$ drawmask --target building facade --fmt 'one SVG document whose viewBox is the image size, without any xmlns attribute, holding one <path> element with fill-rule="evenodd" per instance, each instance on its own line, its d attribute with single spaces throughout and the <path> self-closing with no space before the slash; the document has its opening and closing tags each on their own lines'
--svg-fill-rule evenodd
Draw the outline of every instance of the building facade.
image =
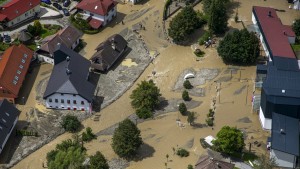
<svg viewBox="0 0 300 169">
<path fill-rule="evenodd" d="M 79 95 L 75 94 L 61 93 L 55 93 L 48 97 L 46 101 L 45 99 L 47 109 L 48 108 L 60 109 L 71 110 L 75 110 L 88 111 L 89 113 L 91 107 L 91 103 L 84 98 Z"/>
</svg>

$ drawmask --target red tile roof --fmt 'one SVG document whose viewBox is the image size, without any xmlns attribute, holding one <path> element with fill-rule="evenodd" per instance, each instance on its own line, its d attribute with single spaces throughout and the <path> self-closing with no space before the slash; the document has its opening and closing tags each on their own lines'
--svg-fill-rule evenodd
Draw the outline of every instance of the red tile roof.
<svg viewBox="0 0 300 169">
<path fill-rule="evenodd" d="M 116 4 L 117 3 L 112 0 L 82 0 L 81 2 L 77 4 L 76 8 L 83 10 L 88 11 L 92 13 L 104 16 L 116 5 Z"/>
<path fill-rule="evenodd" d="M 287 28 L 286 26 L 282 24 L 276 13 L 275 9 L 267 7 L 261 7 L 255 6 L 254 5 L 253 10 L 255 13 L 262 30 L 261 30 L 265 36 L 267 42 L 270 48 L 270 51 L 274 57 L 275 56 L 290 58 L 295 58 L 295 55 L 292 49 L 288 40 L 288 37 L 283 33 L 286 32 L 286 34 L 292 34 L 291 31 L 293 30 Z M 267 15 L 271 12 L 271 17 Z"/>
<path fill-rule="evenodd" d="M 21 44 L 22 45 L 16 46 L 12 46 L 6 50 L 0 58 L 0 86 L 5 88 L 6 89 L 16 97 L 17 97 L 23 81 L 25 78 L 28 69 L 32 58 L 34 53 L 34 52 L 29 49 L 25 46 Z M 14 84 L 14 82 L 15 81 L 18 83 Z M 26 60 L 24 64 L 24 61 L 21 60 Z M 20 73 L 17 72 L 19 71 Z"/>
<path fill-rule="evenodd" d="M 0 11 L 0 21 L 2 21 L 6 18 L 10 21 L 23 14 L 33 8 L 40 4 L 40 0 L 13 0 L 8 3 L 4 5 L 1 6 Z"/>
<path fill-rule="evenodd" d="M 89 22 L 89 24 L 92 28 L 96 29 L 100 28 L 101 24 L 102 26 L 102 21 L 92 18 Z"/>
<path fill-rule="evenodd" d="M 291 26 L 287 25 L 283 25 L 284 32 L 285 32 L 287 36 L 292 37 L 296 37 L 296 35 Z"/>
</svg>

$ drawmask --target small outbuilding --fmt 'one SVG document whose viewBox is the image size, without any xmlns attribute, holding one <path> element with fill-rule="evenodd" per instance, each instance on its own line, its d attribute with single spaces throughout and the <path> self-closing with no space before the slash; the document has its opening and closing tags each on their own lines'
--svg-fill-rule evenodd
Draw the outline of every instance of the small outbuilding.
<svg viewBox="0 0 300 169">
<path fill-rule="evenodd" d="M 201 156 L 195 165 L 195 169 L 233 169 L 235 165 L 231 163 L 226 162 L 219 160 L 218 160 L 207 155 L 203 155 L 205 156 Z"/>
<path fill-rule="evenodd" d="M 30 41 L 32 37 L 30 33 L 29 34 L 26 30 L 22 30 L 19 35 L 18 37 L 19 41 L 23 43 L 24 44 L 28 44 Z"/>
</svg>

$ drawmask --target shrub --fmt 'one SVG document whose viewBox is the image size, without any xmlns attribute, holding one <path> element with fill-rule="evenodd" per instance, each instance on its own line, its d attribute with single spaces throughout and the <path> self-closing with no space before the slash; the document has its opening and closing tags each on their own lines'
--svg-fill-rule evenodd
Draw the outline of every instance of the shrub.
<svg viewBox="0 0 300 169">
<path fill-rule="evenodd" d="M 153 114 L 150 109 L 146 108 L 140 108 L 136 110 L 136 115 L 140 118 L 145 119 L 149 118 L 153 116 Z"/>
<path fill-rule="evenodd" d="M 95 134 L 93 133 L 91 128 L 89 127 L 87 127 L 86 130 L 86 132 L 83 132 L 82 135 L 82 140 L 86 142 L 88 142 L 92 140 L 97 138 Z"/>
<path fill-rule="evenodd" d="M 178 156 L 183 157 L 188 157 L 189 156 L 189 152 L 186 150 L 182 148 L 179 148 L 176 153 Z"/>
<path fill-rule="evenodd" d="M 40 20 L 35 20 L 34 23 L 33 27 L 34 25 L 35 28 L 35 35 L 39 35 L 40 34 L 42 30 L 42 26 L 40 22 L 38 21 Z"/>
<path fill-rule="evenodd" d="M 63 128 L 67 131 L 71 132 L 75 132 L 80 128 L 81 124 L 77 117 L 76 116 L 68 115 L 64 117 L 61 125 L 62 125 Z"/>
<path fill-rule="evenodd" d="M 185 101 L 189 101 L 190 99 L 188 91 L 184 90 L 182 93 L 182 99 Z"/>
<path fill-rule="evenodd" d="M 208 118 L 207 117 L 206 122 L 208 126 L 213 126 L 214 125 L 213 120 L 212 118 Z"/>
<path fill-rule="evenodd" d="M 209 117 L 213 117 L 215 112 L 211 109 L 209 109 L 209 112 L 207 116 Z"/>
<path fill-rule="evenodd" d="M 196 49 L 194 52 L 194 54 L 198 57 L 203 57 L 205 53 L 205 52 L 199 49 Z"/>
<path fill-rule="evenodd" d="M 212 36 L 212 35 L 211 31 L 206 31 L 198 40 L 199 45 L 204 45 L 206 40 L 207 41 L 208 41 L 210 36 L 211 38 Z"/>
<path fill-rule="evenodd" d="M 5 51 L 8 47 L 9 49 L 9 44 L 8 44 L 1 42 L 0 43 L 0 51 Z"/>
<path fill-rule="evenodd" d="M 190 82 L 189 80 L 185 80 L 183 84 L 184 88 L 187 89 L 192 89 L 193 87 Z"/>
<path fill-rule="evenodd" d="M 193 169 L 193 167 L 190 163 L 187 168 L 188 169 Z"/>
<path fill-rule="evenodd" d="M 186 115 L 187 111 L 187 107 L 186 107 L 185 103 L 180 103 L 179 106 L 179 111 L 182 115 Z"/>
</svg>

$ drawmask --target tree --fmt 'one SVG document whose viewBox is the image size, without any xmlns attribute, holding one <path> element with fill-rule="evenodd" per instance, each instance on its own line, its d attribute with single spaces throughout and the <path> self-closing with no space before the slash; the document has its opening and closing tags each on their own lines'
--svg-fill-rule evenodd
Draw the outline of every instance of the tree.
<svg viewBox="0 0 300 169">
<path fill-rule="evenodd" d="M 226 9 L 225 4 L 222 0 L 212 0 L 209 10 L 209 13 L 208 26 L 211 31 L 216 34 L 220 34 L 225 33 L 225 32 L 227 28 L 227 22 L 228 18 Z"/>
<path fill-rule="evenodd" d="M 189 164 L 187 168 L 188 169 L 193 169 L 193 165 Z"/>
<path fill-rule="evenodd" d="M 182 115 L 186 115 L 187 109 L 186 105 L 184 104 L 186 103 L 180 103 L 179 106 L 179 111 Z"/>
<path fill-rule="evenodd" d="M 192 89 L 193 87 L 189 80 L 185 80 L 183 84 L 184 88 L 187 89 Z"/>
<path fill-rule="evenodd" d="M 187 35 L 189 35 L 194 32 L 194 30 L 201 27 L 202 23 L 201 19 L 198 17 L 196 11 L 191 7 L 193 6 L 186 6 L 171 20 L 168 31 L 169 36 L 176 42 L 179 42 L 185 40 Z"/>
<path fill-rule="evenodd" d="M 97 136 L 93 133 L 91 128 L 89 127 L 87 127 L 86 130 L 86 132 L 83 132 L 82 135 L 82 140 L 86 142 L 88 142 L 92 140 L 97 138 Z"/>
<path fill-rule="evenodd" d="M 136 110 L 136 114 L 139 118 L 146 119 L 152 117 L 153 115 L 152 111 L 147 108 L 140 108 Z"/>
<path fill-rule="evenodd" d="M 62 125 L 63 128 L 67 131 L 72 132 L 76 132 L 79 128 L 81 125 L 81 123 L 80 122 L 76 116 L 68 115 L 64 117 L 61 125 Z"/>
<path fill-rule="evenodd" d="M 189 101 L 190 99 L 188 91 L 184 90 L 182 94 L 182 99 L 185 101 Z"/>
<path fill-rule="evenodd" d="M 256 159 L 258 160 L 258 162 L 254 167 L 254 169 L 275 169 L 277 165 L 276 159 L 273 157 L 269 158 L 265 155 L 262 154 L 260 157 L 261 158 Z"/>
<path fill-rule="evenodd" d="M 38 21 L 40 20 L 35 20 L 34 23 L 33 27 L 34 25 L 35 28 L 35 35 L 39 35 L 40 34 L 42 30 L 42 26 L 40 22 Z"/>
<path fill-rule="evenodd" d="M 128 119 L 123 120 L 125 121 L 120 122 L 118 127 L 114 132 L 114 134 L 112 140 L 112 147 L 114 151 L 119 157 L 128 159 L 133 157 L 138 149 L 142 144 L 142 139 L 140 135 L 140 131 L 134 123 Z"/>
<path fill-rule="evenodd" d="M 160 103 L 159 98 L 161 96 L 159 88 L 157 87 L 153 81 L 154 80 L 149 80 L 151 81 L 142 81 L 140 84 L 139 83 L 137 88 L 133 90 L 132 94 L 130 96 L 131 100 L 132 99 L 131 103 L 132 107 L 136 109 L 145 108 L 151 110 L 149 111 L 153 111 L 155 107 L 157 107 L 159 104 Z"/>
<path fill-rule="evenodd" d="M 106 159 L 101 152 L 97 151 L 95 155 L 91 156 L 90 157 L 90 164 L 89 169 L 109 169 L 109 166 Z"/>
<path fill-rule="evenodd" d="M 240 130 L 235 127 L 224 126 L 217 134 L 217 139 L 212 141 L 214 147 L 217 151 L 231 155 L 231 154 L 236 153 L 241 153 L 245 145 L 244 140 L 243 134 Z"/>
<path fill-rule="evenodd" d="M 196 118 L 195 116 L 195 112 L 188 112 L 188 116 L 187 120 L 190 125 L 194 125 L 193 124 Z"/>
<path fill-rule="evenodd" d="M 35 36 L 35 34 L 36 30 L 34 26 L 29 24 L 27 27 L 27 31 L 32 35 Z"/>
<path fill-rule="evenodd" d="M 241 64 L 250 64 L 255 62 L 259 55 L 260 50 L 259 47 L 259 40 L 253 32 L 248 32 L 248 30 L 245 29 L 241 30 L 237 30 L 232 33 L 227 33 L 223 40 L 221 40 L 219 45 L 217 49 L 218 53 L 222 58 L 224 62 L 230 63 Z"/>
<path fill-rule="evenodd" d="M 297 37 L 298 42 L 299 41 L 300 31 L 300 19 L 299 19 L 295 20 L 295 21 L 292 26 L 292 28 L 295 33 Z"/>
</svg>

